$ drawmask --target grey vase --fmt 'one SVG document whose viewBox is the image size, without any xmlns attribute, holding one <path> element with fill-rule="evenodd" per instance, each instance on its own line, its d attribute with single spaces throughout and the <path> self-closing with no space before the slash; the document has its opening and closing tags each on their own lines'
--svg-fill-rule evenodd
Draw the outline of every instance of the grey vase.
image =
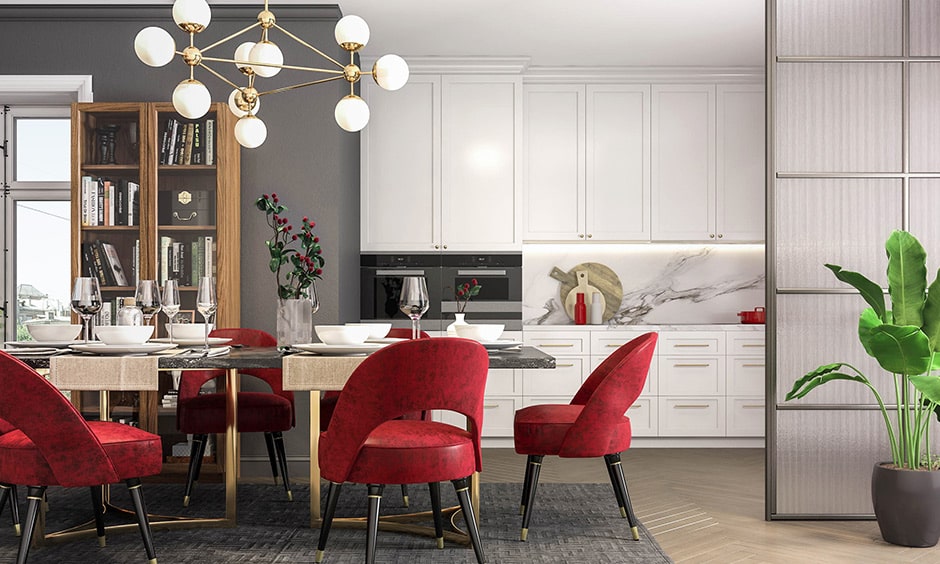
<svg viewBox="0 0 940 564">
<path fill-rule="evenodd" d="M 907 470 L 890 467 L 883 463 L 875 464 L 872 475 L 872 497 L 875 514 L 883 537 L 886 542 L 902 546 L 915 547 L 931 547 L 937 544 L 940 534 L 940 471 Z"/>
</svg>

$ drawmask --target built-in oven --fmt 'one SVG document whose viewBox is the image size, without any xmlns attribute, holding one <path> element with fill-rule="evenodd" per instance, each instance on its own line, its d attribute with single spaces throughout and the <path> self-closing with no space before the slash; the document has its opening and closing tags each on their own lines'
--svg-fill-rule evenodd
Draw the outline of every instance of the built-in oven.
<svg viewBox="0 0 940 564">
<path fill-rule="evenodd" d="M 360 258 L 361 269 L 360 292 L 361 297 L 360 314 L 361 321 L 377 321 L 392 322 L 395 327 L 411 327 L 411 321 L 398 307 L 403 278 L 407 276 L 421 276 L 426 279 L 431 307 L 422 317 L 421 330 L 440 331 L 442 323 L 441 307 L 442 297 L 442 258 L 440 254 L 363 254 Z"/>
<path fill-rule="evenodd" d="M 468 303 L 464 311 L 467 315 L 466 320 L 471 323 L 478 322 L 504 323 L 507 331 L 522 331 L 522 255 L 518 254 L 443 254 L 443 302 L 441 308 L 446 326 L 453 318 L 453 313 L 457 312 L 457 302 L 455 290 L 476 279 L 481 287 L 480 293 Z"/>
</svg>

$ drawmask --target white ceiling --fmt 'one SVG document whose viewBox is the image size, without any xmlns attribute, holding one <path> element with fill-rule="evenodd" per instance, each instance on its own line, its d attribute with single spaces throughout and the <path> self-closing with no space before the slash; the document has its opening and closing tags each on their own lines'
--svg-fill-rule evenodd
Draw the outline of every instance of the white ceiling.
<svg viewBox="0 0 940 564">
<path fill-rule="evenodd" d="M 337 0 L 344 14 L 357 14 L 370 24 L 372 38 L 363 55 L 372 58 L 391 52 L 404 56 L 451 56 L 530 57 L 530 66 L 760 66 L 764 64 L 764 0 L 443 0 Z M 172 0 L 91 1 L 33 0 L 31 4 L 172 4 Z M 262 5 L 262 0 L 209 0 L 210 5 Z M 299 5 L 321 3 L 301 0 L 269 0 L 276 15 L 278 5 Z M 0 0 L 0 4 L 21 4 L 23 0 Z"/>
</svg>

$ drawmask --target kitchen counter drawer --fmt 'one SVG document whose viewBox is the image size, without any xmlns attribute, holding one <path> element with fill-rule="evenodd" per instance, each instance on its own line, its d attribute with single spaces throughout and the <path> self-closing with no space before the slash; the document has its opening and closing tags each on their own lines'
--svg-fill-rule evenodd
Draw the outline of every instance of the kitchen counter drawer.
<svg viewBox="0 0 940 564">
<path fill-rule="evenodd" d="M 641 396 L 627 410 L 626 415 L 630 418 L 632 435 L 638 437 L 655 437 L 658 433 L 658 419 L 657 415 L 658 409 L 658 399 L 654 397 L 647 397 Z"/>
<path fill-rule="evenodd" d="M 485 396 L 510 396 L 521 395 L 522 391 L 522 380 L 518 370 L 512 369 L 490 369 L 488 373 L 485 391 Z"/>
<path fill-rule="evenodd" d="M 521 407 L 517 398 L 484 398 L 482 437 L 513 437 L 513 423 L 515 411 Z M 457 426 L 463 429 L 467 427 L 466 416 L 450 411 L 437 411 L 434 419 Z"/>
<path fill-rule="evenodd" d="M 650 365 L 650 367 L 644 387 L 641 393 L 645 395 L 658 395 L 658 363 L 656 357 L 654 357 Z M 604 356 L 591 356 L 591 362 L 590 371 L 591 373 L 608 357 Z M 585 374 L 585 380 L 589 377 L 590 373 Z"/>
<path fill-rule="evenodd" d="M 665 332 L 660 335 L 657 349 L 658 355 L 725 355 L 725 332 L 703 332 Z"/>
<path fill-rule="evenodd" d="M 724 357 L 693 357 L 668 356 L 659 358 L 658 394 L 663 396 L 676 395 L 694 395 L 719 396 L 725 394 L 725 378 Z"/>
<path fill-rule="evenodd" d="M 733 357 L 728 359 L 727 380 L 727 395 L 732 396 L 762 396 L 765 392 L 765 362 L 763 357 Z"/>
<path fill-rule="evenodd" d="M 578 357 L 564 357 L 558 356 L 556 360 L 556 369 L 528 369 L 522 370 L 522 388 L 524 396 L 562 396 L 570 400 L 580 388 L 584 378 L 584 367 L 587 359 Z"/>
<path fill-rule="evenodd" d="M 738 335 L 731 335 L 728 337 L 727 354 L 735 356 L 765 356 L 766 343 L 763 332 L 758 334 Z"/>
<path fill-rule="evenodd" d="M 533 346 L 541 349 L 552 356 L 569 355 L 590 354 L 590 333 L 586 332 L 580 333 L 543 332 L 523 331 L 523 340 L 525 345 Z"/>
<path fill-rule="evenodd" d="M 765 412 L 765 401 L 763 397 L 729 397 L 727 413 L 727 436 L 764 436 Z"/>
<path fill-rule="evenodd" d="M 626 343 L 648 332 L 646 331 L 593 331 L 591 341 L 591 353 L 605 357 Z"/>
<path fill-rule="evenodd" d="M 680 397 L 660 398 L 659 400 L 658 425 L 659 436 L 681 436 L 685 437 L 700 436 L 725 436 L 725 398 Z"/>
</svg>

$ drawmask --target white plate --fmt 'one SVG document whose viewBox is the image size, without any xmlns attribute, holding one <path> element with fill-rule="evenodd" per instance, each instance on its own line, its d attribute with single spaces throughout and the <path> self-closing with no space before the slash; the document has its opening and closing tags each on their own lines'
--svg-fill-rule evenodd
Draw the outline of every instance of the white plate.
<svg viewBox="0 0 940 564">
<path fill-rule="evenodd" d="M 523 344 L 521 341 L 516 341 L 508 339 L 505 339 L 492 342 L 480 342 L 484 347 L 489 350 L 499 350 L 519 346 Z"/>
<path fill-rule="evenodd" d="M 79 344 L 71 345 L 71 349 L 83 352 L 87 352 L 104 355 L 134 354 L 159 352 L 173 348 L 177 346 L 176 344 L 150 343 L 151 342 L 135 345 L 110 345 L 98 342 L 99 343 Z"/>
<path fill-rule="evenodd" d="M 345 355 L 368 354 L 380 349 L 385 345 L 377 343 L 367 343 L 355 345 L 329 345 L 322 343 L 310 343 L 308 344 L 300 344 L 292 345 L 292 348 L 308 352 L 324 355 Z"/>
<path fill-rule="evenodd" d="M 24 356 L 47 356 L 61 352 L 61 349 L 51 348 L 45 348 L 35 347 L 33 348 L 10 348 L 0 349 L 9 354 L 17 357 Z"/>
<path fill-rule="evenodd" d="M 182 346 L 201 346 L 205 344 L 205 338 L 193 339 L 174 338 L 172 343 Z M 232 340 L 231 338 L 209 337 L 208 342 L 210 346 L 227 344 Z M 170 339 L 167 337 L 165 338 L 155 338 L 150 340 L 149 342 L 158 343 L 171 343 Z"/>
<path fill-rule="evenodd" d="M 84 342 L 81 340 L 72 340 L 68 341 L 11 341 L 5 342 L 5 345 L 17 348 L 64 348 L 74 344 L 80 344 Z"/>
<path fill-rule="evenodd" d="M 391 338 L 387 337 L 385 338 L 367 339 L 365 344 L 382 344 L 386 345 L 408 340 L 404 338 Z"/>
</svg>

